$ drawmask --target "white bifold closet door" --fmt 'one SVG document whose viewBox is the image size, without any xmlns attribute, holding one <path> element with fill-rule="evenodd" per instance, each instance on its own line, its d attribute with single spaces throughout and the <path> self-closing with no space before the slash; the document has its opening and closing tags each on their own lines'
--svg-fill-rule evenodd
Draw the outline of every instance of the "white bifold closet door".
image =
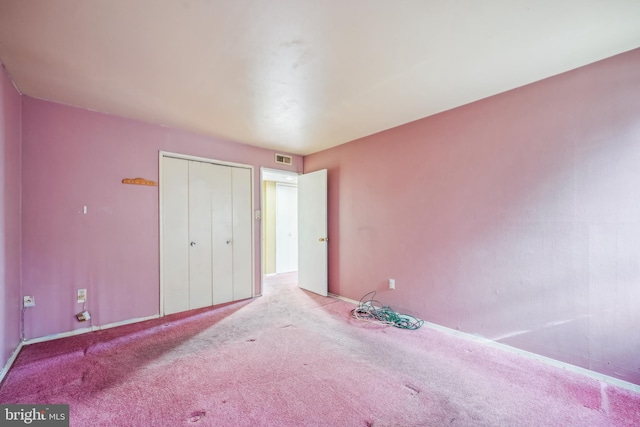
<svg viewBox="0 0 640 427">
<path fill-rule="evenodd" d="M 161 182 L 162 196 L 162 229 L 163 313 L 169 314 L 252 297 L 251 232 L 251 169 L 169 157 L 163 157 Z"/>
</svg>

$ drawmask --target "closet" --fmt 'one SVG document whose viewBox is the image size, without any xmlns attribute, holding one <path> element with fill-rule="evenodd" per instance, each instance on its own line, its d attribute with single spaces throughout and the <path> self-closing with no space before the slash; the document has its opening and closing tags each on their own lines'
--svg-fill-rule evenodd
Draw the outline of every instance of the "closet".
<svg viewBox="0 0 640 427">
<path fill-rule="evenodd" d="M 161 159 L 161 255 L 162 311 L 164 315 L 252 297 L 252 238 L 251 167 L 232 166 L 163 155 Z"/>
</svg>

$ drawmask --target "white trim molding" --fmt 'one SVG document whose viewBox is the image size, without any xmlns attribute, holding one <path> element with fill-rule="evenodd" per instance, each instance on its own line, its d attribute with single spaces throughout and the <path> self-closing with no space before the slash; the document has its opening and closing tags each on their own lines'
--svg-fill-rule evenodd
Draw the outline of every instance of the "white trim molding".
<svg viewBox="0 0 640 427">
<path fill-rule="evenodd" d="M 22 341 L 21 341 L 13 352 L 0 372 L 0 382 L 1 382 L 9 371 L 14 362 L 22 348 L 24 344 Z"/>
<path fill-rule="evenodd" d="M 25 340 L 23 345 L 28 345 L 36 343 L 54 340 L 83 334 L 96 331 L 112 328 L 159 318 L 158 314 L 139 318 L 128 319 L 123 321 L 106 324 L 104 325 L 78 329 L 71 331 L 44 336 Z"/>
<path fill-rule="evenodd" d="M 640 393 L 640 385 L 635 384 L 594 371 L 564 362 L 517 348 L 482 337 L 435 324 L 431 323 L 425 321 L 424 326 L 428 328 L 483 344 L 495 348 L 499 349 L 530 359 L 584 376 L 615 386 L 638 393 Z M 357 306 L 360 302 L 340 296 L 329 292 L 329 296 Z"/>
</svg>

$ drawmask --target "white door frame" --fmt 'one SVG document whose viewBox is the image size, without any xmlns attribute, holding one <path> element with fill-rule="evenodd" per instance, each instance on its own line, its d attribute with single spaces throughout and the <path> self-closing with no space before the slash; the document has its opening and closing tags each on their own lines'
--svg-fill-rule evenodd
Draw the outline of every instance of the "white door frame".
<svg viewBox="0 0 640 427">
<path fill-rule="evenodd" d="M 259 295 L 261 295 L 263 290 L 263 283 L 265 274 L 264 257 L 264 247 L 265 231 L 263 226 L 262 228 L 262 222 L 265 212 L 265 195 L 263 185 L 265 178 L 265 172 L 270 172 L 282 175 L 294 177 L 297 179 L 301 173 L 293 171 L 262 166 L 260 169 L 260 206 L 261 218 L 260 237 L 260 253 L 261 257 L 260 266 L 260 290 Z"/>
<path fill-rule="evenodd" d="M 168 157 L 186 160 L 196 161 L 226 166 L 244 168 L 250 170 L 251 190 L 251 214 L 253 219 L 254 205 L 254 167 L 250 165 L 219 160 L 165 151 L 159 151 L 159 184 L 158 188 L 159 194 L 159 258 L 160 270 L 159 285 L 160 289 L 159 308 L 160 317 L 165 316 L 164 309 L 164 290 L 163 275 L 164 271 L 163 262 L 163 246 L 162 207 L 162 188 L 163 184 L 162 179 L 162 161 L 164 157 Z M 251 292 L 252 297 L 256 297 L 255 288 L 255 229 L 254 222 L 252 219 L 251 224 Z M 262 285 L 260 291 L 262 290 Z"/>
</svg>

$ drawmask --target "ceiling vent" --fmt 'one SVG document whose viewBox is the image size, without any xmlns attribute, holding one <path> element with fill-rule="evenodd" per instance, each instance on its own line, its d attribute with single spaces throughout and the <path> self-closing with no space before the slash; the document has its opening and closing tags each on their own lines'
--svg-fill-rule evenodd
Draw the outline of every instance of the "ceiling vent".
<svg viewBox="0 0 640 427">
<path fill-rule="evenodd" d="M 276 153 L 275 156 L 275 162 L 279 164 L 288 165 L 292 165 L 292 156 L 281 154 Z"/>
</svg>

